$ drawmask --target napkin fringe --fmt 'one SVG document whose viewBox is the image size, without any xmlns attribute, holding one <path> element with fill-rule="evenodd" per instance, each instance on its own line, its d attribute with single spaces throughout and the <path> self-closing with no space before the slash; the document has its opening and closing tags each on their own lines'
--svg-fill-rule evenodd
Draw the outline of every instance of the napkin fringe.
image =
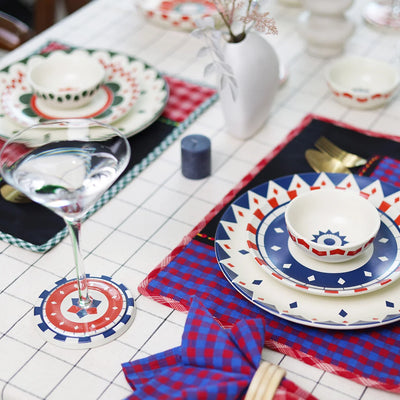
<svg viewBox="0 0 400 400">
<path fill-rule="evenodd" d="M 381 382 L 378 380 L 363 377 L 349 371 L 345 368 L 320 361 L 319 359 L 301 351 L 296 350 L 291 347 L 271 339 L 266 339 L 264 345 L 268 349 L 276 351 L 296 359 L 309 365 L 353 381 L 361 385 L 370 387 L 376 389 L 390 391 L 394 393 L 400 393 L 400 387 L 396 384 Z"/>
</svg>

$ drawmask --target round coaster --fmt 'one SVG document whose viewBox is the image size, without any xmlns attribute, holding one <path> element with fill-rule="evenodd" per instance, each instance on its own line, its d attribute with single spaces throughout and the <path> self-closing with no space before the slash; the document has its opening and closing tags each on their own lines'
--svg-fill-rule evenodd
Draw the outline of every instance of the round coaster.
<svg viewBox="0 0 400 400">
<path fill-rule="evenodd" d="M 87 276 L 87 283 L 92 303 L 89 308 L 82 308 L 79 303 L 77 283 L 76 279 L 69 280 L 65 278 L 56 282 L 53 288 L 42 292 L 34 309 L 35 323 L 46 340 L 58 346 L 74 349 L 84 349 L 103 345 L 117 338 L 127 330 L 133 321 L 135 313 L 135 303 L 130 291 L 122 284 L 115 283 L 107 276 L 95 277 Z"/>
</svg>

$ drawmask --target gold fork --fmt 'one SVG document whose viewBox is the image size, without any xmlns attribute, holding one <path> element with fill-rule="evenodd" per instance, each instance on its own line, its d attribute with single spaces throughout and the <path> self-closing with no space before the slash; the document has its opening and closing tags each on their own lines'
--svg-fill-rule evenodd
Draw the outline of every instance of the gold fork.
<svg viewBox="0 0 400 400">
<path fill-rule="evenodd" d="M 349 168 L 358 167 L 363 165 L 367 163 L 367 160 L 356 155 L 348 152 L 340 148 L 333 143 L 325 137 L 321 136 L 316 142 L 315 145 L 318 149 L 339 160 L 344 165 Z"/>
<path fill-rule="evenodd" d="M 335 173 L 351 173 L 351 171 L 346 167 L 337 159 L 332 157 L 327 154 L 314 149 L 308 149 L 305 153 L 306 159 L 311 167 L 318 173 L 322 172 Z"/>
</svg>

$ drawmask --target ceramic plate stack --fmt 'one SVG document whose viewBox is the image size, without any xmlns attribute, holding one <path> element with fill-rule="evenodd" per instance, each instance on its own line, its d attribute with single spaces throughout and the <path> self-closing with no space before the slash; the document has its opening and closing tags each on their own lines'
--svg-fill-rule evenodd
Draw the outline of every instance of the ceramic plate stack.
<svg viewBox="0 0 400 400">
<path fill-rule="evenodd" d="M 400 208 L 398 204 L 400 193 L 396 188 L 372 178 L 343 174 L 308 173 L 282 177 L 251 189 L 237 199 L 227 208 L 218 225 L 215 244 L 217 260 L 226 278 L 239 293 L 262 309 L 290 321 L 315 327 L 333 329 L 357 329 L 383 325 L 400 320 L 400 299 L 398 295 L 400 288 Z M 351 260 L 339 263 L 328 263 L 315 260 L 292 244 L 285 225 L 285 210 L 290 201 L 299 194 L 318 188 L 322 190 L 336 187 L 361 193 L 379 210 L 381 226 L 370 250 Z"/>
<path fill-rule="evenodd" d="M 0 134 L 3 138 L 7 138 L 24 128 L 45 120 L 68 118 L 92 118 L 100 122 L 113 125 L 127 136 L 131 136 L 143 130 L 158 118 L 164 109 L 168 99 L 168 88 L 166 82 L 156 70 L 142 61 L 126 55 L 100 50 L 90 50 L 76 49 L 66 52 L 71 53 L 82 53 L 99 61 L 105 69 L 106 75 L 104 84 L 89 103 L 78 108 L 68 109 L 53 108 L 33 94 L 28 81 L 27 73 L 30 68 L 47 57 L 54 57 L 60 50 L 47 54 L 31 56 L 0 71 Z"/>
</svg>

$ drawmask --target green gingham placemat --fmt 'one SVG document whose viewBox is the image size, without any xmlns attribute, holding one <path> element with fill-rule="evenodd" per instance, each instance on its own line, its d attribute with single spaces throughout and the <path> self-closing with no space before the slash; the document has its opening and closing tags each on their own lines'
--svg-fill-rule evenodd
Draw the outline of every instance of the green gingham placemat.
<svg viewBox="0 0 400 400">
<path fill-rule="evenodd" d="M 189 125 L 211 105 L 216 101 L 217 95 L 215 89 L 194 82 L 190 82 L 174 76 L 162 75 L 169 89 L 169 96 L 167 104 L 161 116 L 147 128 L 128 139 L 133 149 L 130 162 L 124 174 L 104 194 L 90 211 L 86 218 L 98 210 L 118 193 L 142 171 L 169 147 L 186 129 Z M 37 252 L 43 252 L 47 251 L 56 245 L 67 235 L 68 231 L 62 218 L 45 208 L 33 202 L 25 204 L 16 204 L 5 201 L 0 195 L 0 239 L 14 245 Z M 51 41 L 38 52 L 47 52 L 62 49 L 70 49 L 67 45 Z"/>
</svg>

